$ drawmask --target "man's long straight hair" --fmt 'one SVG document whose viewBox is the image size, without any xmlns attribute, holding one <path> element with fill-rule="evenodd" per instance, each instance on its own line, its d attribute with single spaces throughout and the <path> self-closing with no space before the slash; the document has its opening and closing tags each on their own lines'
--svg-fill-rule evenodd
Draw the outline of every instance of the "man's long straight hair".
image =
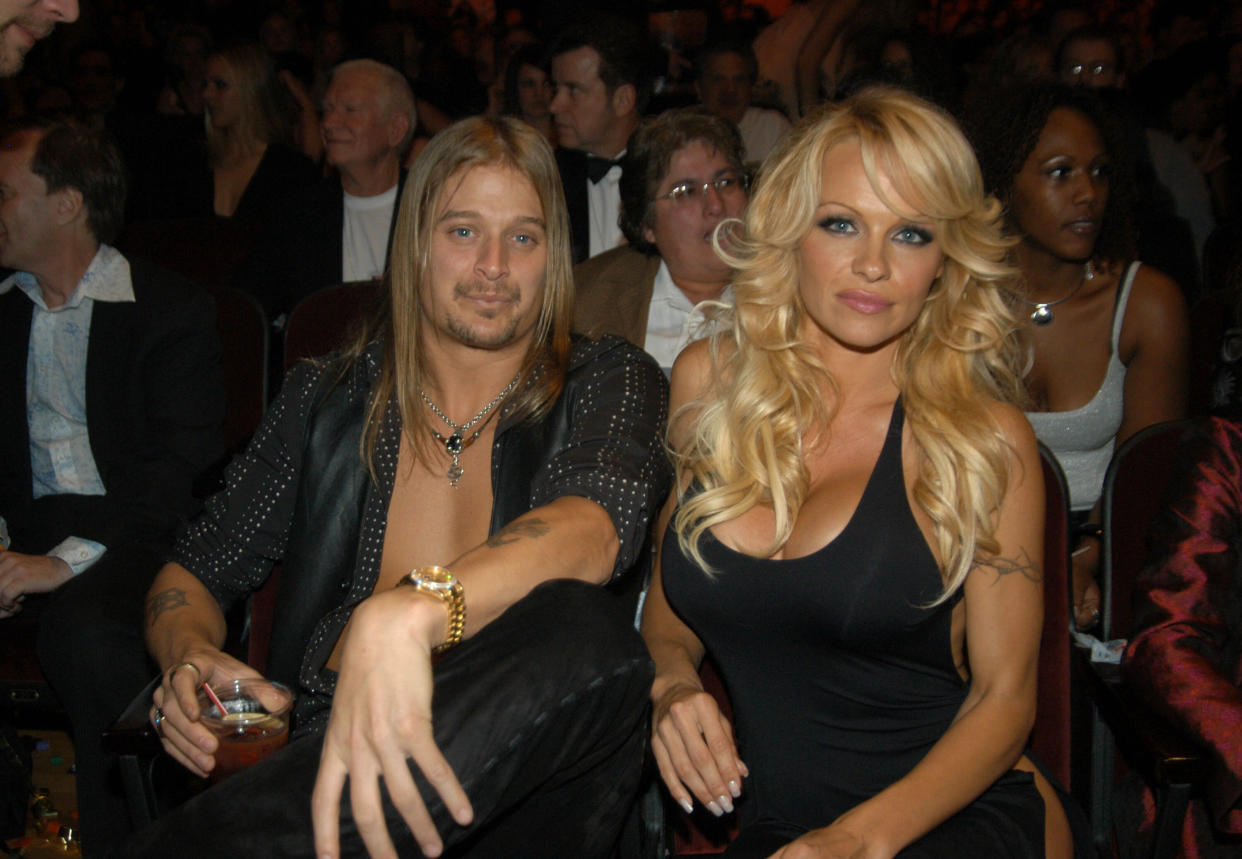
<svg viewBox="0 0 1242 859">
<path fill-rule="evenodd" d="M 428 282 L 430 240 L 441 198 L 454 189 L 467 169 L 483 166 L 501 166 L 516 169 L 532 183 L 542 206 L 547 240 L 547 269 L 541 310 L 514 392 L 502 406 L 506 420 L 536 419 L 546 413 L 561 392 L 569 359 L 573 288 L 570 233 L 563 191 L 552 150 L 537 131 L 511 117 L 474 117 L 454 124 L 434 137 L 416 159 L 401 200 L 386 283 L 387 300 L 350 350 L 355 361 L 368 344 L 377 340 L 382 344 L 381 368 L 371 395 L 361 452 L 375 479 L 375 454 L 377 438 L 388 404 L 395 397 L 404 429 L 417 455 L 424 454 L 430 433 L 420 394 L 429 378 L 419 324 L 423 312 L 420 297 Z"/>
</svg>

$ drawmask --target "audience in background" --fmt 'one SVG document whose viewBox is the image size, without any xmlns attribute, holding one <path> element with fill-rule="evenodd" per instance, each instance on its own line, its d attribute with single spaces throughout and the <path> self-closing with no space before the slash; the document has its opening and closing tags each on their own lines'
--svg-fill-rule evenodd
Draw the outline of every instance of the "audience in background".
<svg viewBox="0 0 1242 859">
<path fill-rule="evenodd" d="M 686 344 L 709 334 L 717 303 L 731 302 L 731 267 L 715 252 L 717 242 L 728 244 L 728 235 L 717 229 L 728 220 L 740 218 L 746 206 L 748 182 L 739 132 L 733 124 L 700 108 L 672 109 L 641 125 L 628 142 L 620 185 L 622 206 L 620 222 L 628 243 L 575 266 L 575 328 L 589 334 L 615 333 L 646 349 L 667 373 Z"/>
<path fill-rule="evenodd" d="M 1100 103 L 1085 90 L 1052 85 L 1000 92 L 980 117 L 975 143 L 989 188 L 1005 205 L 1009 231 L 1016 240 L 1012 255 L 1025 280 L 1019 309 L 1028 322 L 1032 361 L 1025 381 L 1031 398 L 1027 414 L 1040 440 L 1052 449 L 1066 473 L 1075 532 L 1073 553 L 1075 618 L 1080 628 L 1093 627 L 1099 615 L 1099 591 L 1094 579 L 1100 552 L 1098 503 L 1106 470 L 1116 445 L 1146 426 L 1185 415 L 1188 378 L 1187 320 L 1184 300 L 1177 283 L 1135 259 L 1127 194 L 1131 187 L 1130 173 L 1114 137 L 1115 128 Z"/>
<path fill-rule="evenodd" d="M 551 44 L 551 68 L 555 95 L 551 103 L 559 145 L 557 157 L 570 218 L 575 263 L 617 246 L 623 239 L 618 222 L 620 203 L 620 158 L 648 103 L 648 63 L 649 55 L 643 32 L 630 20 L 611 15 L 589 15 L 560 31 Z"/>
<path fill-rule="evenodd" d="M 555 91 L 544 49 L 536 43 L 527 43 L 517 48 L 508 59 L 505 69 L 501 108 L 503 114 L 520 118 L 540 132 L 552 145 L 556 145 L 558 136 L 551 109 L 551 104 Z"/>
<path fill-rule="evenodd" d="M 1043 114 L 1006 104 L 1014 128 L 980 147 L 979 158 L 1000 163 L 992 187 L 1005 199 L 1028 287 L 1026 317 L 1045 307 L 1056 323 L 1032 329 L 1034 423 L 1060 420 L 1097 402 L 1097 383 L 1123 364 L 1122 402 L 1097 447 L 1097 464 L 1105 462 L 1113 444 L 1146 422 L 1183 413 L 1186 319 L 1162 268 L 1196 299 L 1200 256 L 1239 235 L 1242 51 L 1237 5 L 1177 0 L 963 4 L 798 0 L 777 15 L 729 0 L 676 33 L 682 75 L 695 74 L 704 107 L 739 126 L 745 154 L 737 157 L 731 131 L 646 139 L 660 128 L 713 121 L 685 111 L 658 117 L 632 137 L 648 108 L 651 38 L 642 15 L 568 17 L 547 4 L 458 3 L 450 15 L 434 4 L 409 0 L 231 0 L 160 4 L 131 0 L 89 3 L 87 19 L 32 48 L 30 39 L 78 17 L 78 0 L 0 1 L 0 75 L 21 74 L 0 84 L 0 116 L 16 118 L 42 107 L 70 109 L 117 136 L 135 191 L 126 219 L 214 218 L 255 250 L 235 284 L 258 295 L 274 320 L 315 287 L 383 272 L 399 207 L 401 165 L 416 164 L 423 145 L 455 118 L 498 109 L 522 118 L 555 145 L 572 228 L 577 269 L 580 328 L 619 331 L 653 351 L 655 327 L 673 356 L 700 299 L 729 300 L 730 273 L 711 250 L 716 225 L 739 214 L 746 198 L 728 181 L 744 161 L 756 164 L 785 137 L 788 122 L 872 79 L 899 83 L 969 117 L 981 103 L 977 93 L 1000 83 L 1059 80 L 1094 88 L 1133 117 L 1120 147 L 1091 111 L 1062 104 Z M 1078 621 L 1091 620 L 1092 492 L 1075 492 L 1081 530 L 1075 562 Z M 1082 247 L 1067 252 L 1052 230 L 1056 206 L 1018 188 L 1028 180 L 1055 197 L 1072 184 Z M 90 740 L 111 702 L 77 725 L 82 779 L 95 778 Z M 1102 148 L 1116 171 L 1134 165 L 1136 201 L 1119 198 L 1129 181 L 1083 165 Z M 1073 125 L 1067 163 L 1041 163 L 1034 152 Z M 1115 241 L 1124 208 L 1139 230 L 1136 249 Z M 83 819 L 99 821 L 98 787 L 84 786 Z M 340 94 L 346 83 L 365 84 L 362 108 Z M 652 314 L 660 295 L 672 301 L 662 324 Z M 388 71 L 341 62 L 362 58 L 383 61 Z M 236 249 L 203 244 L 202 254 L 227 256 Z M 688 97 L 680 91 L 660 94 L 665 105 Z M 1225 279 L 1209 277 L 1201 291 L 1220 289 Z"/>
<path fill-rule="evenodd" d="M 327 164 L 336 174 L 321 181 L 293 187 L 281 198 L 276 215 L 261 226 L 235 283 L 258 297 L 270 320 L 279 328 L 298 300 L 317 289 L 335 284 L 376 279 L 385 274 L 404 173 L 400 160 L 418 123 L 414 98 L 404 77 L 394 68 L 372 60 L 350 60 L 335 68 L 324 96 L 321 130 Z"/>
<path fill-rule="evenodd" d="M 0 513 L 7 521 L 14 544 L 0 555 L 0 617 L 19 611 L 26 596 L 56 590 L 41 616 L 40 664 L 72 719 L 78 779 L 78 807 L 91 850 L 127 828 L 126 804 L 107 785 L 109 775 L 99 736 L 147 681 L 152 668 L 139 649 L 121 653 L 97 647 L 92 637 L 102 617 L 128 621 L 131 642 L 139 644 L 142 597 L 178 529 L 197 511 L 192 483 L 221 453 L 220 424 L 225 409 L 212 299 L 199 288 L 139 260 L 129 260 L 110 245 L 122 227 L 126 178 L 119 152 L 106 136 L 73 121 L 30 119 L 0 138 L 0 217 L 4 230 L 0 264 L 16 272 L 0 285 L 0 376 L 4 381 L 0 412 Z M 115 682 L 99 684 L 105 665 Z"/>
<path fill-rule="evenodd" d="M 737 126 L 741 134 L 745 150 L 744 163 L 757 167 L 788 132 L 791 126 L 787 117 L 778 110 L 756 106 L 752 102 L 753 89 L 758 77 L 757 61 L 751 48 L 744 43 L 718 42 L 706 45 L 699 55 L 696 88 L 700 101 L 707 110 Z"/>
</svg>

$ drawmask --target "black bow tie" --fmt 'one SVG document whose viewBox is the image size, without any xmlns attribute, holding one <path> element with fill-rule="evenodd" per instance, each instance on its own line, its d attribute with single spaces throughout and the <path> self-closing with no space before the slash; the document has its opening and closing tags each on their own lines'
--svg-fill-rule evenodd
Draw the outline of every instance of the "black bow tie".
<svg viewBox="0 0 1242 859">
<path fill-rule="evenodd" d="M 587 172 L 589 180 L 594 184 L 598 184 L 605 177 L 612 167 L 620 165 L 620 160 L 615 160 L 591 156 L 587 158 Z"/>
</svg>

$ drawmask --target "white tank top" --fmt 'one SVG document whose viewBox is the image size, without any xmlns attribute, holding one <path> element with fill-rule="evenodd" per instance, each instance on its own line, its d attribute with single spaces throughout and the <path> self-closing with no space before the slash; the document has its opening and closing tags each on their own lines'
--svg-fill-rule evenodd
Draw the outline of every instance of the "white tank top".
<svg viewBox="0 0 1242 859">
<path fill-rule="evenodd" d="M 1087 404 L 1075 410 L 1054 412 L 1026 412 L 1039 440 L 1049 447 L 1056 456 L 1067 478 L 1072 511 L 1091 510 L 1101 494 L 1105 474 L 1113 453 L 1115 440 L 1123 419 L 1126 366 L 1119 357 L 1119 341 L 1129 296 L 1135 275 L 1141 263 L 1134 261 L 1128 267 L 1123 278 L 1115 305 L 1110 344 L 1110 359 L 1105 376 L 1097 392 Z"/>
</svg>

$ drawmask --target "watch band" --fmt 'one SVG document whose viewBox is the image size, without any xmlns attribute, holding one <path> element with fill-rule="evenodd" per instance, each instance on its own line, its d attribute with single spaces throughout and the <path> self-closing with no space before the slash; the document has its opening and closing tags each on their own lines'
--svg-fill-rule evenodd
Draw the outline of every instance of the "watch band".
<svg viewBox="0 0 1242 859">
<path fill-rule="evenodd" d="M 448 612 L 447 634 L 444 641 L 433 648 L 432 653 L 438 654 L 458 644 L 463 636 L 466 612 L 464 598 L 464 590 L 460 580 L 447 569 L 439 566 L 428 566 L 414 569 L 399 580 L 396 586 L 409 585 L 421 592 L 437 598 L 445 605 Z"/>
</svg>

